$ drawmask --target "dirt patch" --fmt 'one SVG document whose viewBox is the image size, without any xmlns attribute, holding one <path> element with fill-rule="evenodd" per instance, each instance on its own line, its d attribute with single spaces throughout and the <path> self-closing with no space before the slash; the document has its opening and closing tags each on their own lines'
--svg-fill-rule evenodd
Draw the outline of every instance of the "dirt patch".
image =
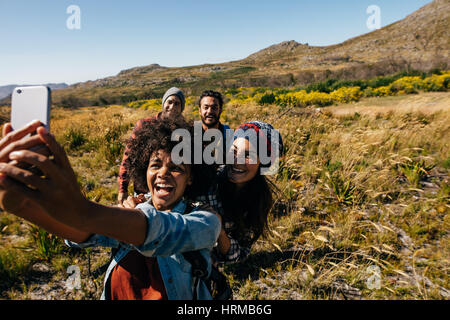
<svg viewBox="0 0 450 320">
<path fill-rule="evenodd" d="M 370 115 L 382 114 L 390 112 L 399 113 L 407 113 L 420 112 L 425 114 L 429 114 L 441 111 L 450 111 L 450 92 L 434 92 L 432 93 L 422 93 L 415 95 L 396 96 L 392 97 L 374 98 L 367 98 L 353 104 L 345 104 L 323 108 L 321 112 L 330 112 L 337 116 L 342 116 L 356 113 Z"/>
</svg>

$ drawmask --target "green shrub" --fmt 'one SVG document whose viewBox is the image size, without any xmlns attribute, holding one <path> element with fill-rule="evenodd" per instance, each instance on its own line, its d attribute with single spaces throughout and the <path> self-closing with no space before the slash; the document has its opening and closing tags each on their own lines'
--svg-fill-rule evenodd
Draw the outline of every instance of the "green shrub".
<svg viewBox="0 0 450 320">
<path fill-rule="evenodd" d="M 30 232 L 31 237 L 33 241 L 37 247 L 37 252 L 40 258 L 47 260 L 49 260 L 54 256 L 61 253 L 63 247 L 62 240 L 56 236 L 52 234 L 50 234 L 46 231 L 36 226 L 32 226 Z"/>
<path fill-rule="evenodd" d="M 422 181 L 430 172 L 434 167 L 434 165 L 427 165 L 424 160 L 405 159 L 407 160 L 399 164 L 400 171 L 413 186 L 418 186 L 420 181 Z"/>
<path fill-rule="evenodd" d="M 86 99 L 82 99 L 71 95 L 67 97 L 65 97 L 60 101 L 59 106 L 69 109 L 76 109 L 89 105 L 89 103 Z"/>
<path fill-rule="evenodd" d="M 272 104 L 275 103 L 276 99 L 276 98 L 275 94 L 271 93 L 266 93 L 268 94 L 265 94 L 259 99 L 258 103 L 262 105 L 268 104 Z"/>
<path fill-rule="evenodd" d="M 30 255 L 26 255 L 24 251 L 10 248 L 2 247 L 0 250 L 0 290 L 3 287 L 9 287 L 21 278 L 28 272 L 29 268 L 33 261 L 32 257 Z"/>
<path fill-rule="evenodd" d="M 68 146 L 69 150 L 77 150 L 87 142 L 88 140 L 85 135 L 82 131 L 78 129 L 70 128 L 64 135 L 65 142 L 64 144 Z"/>
<path fill-rule="evenodd" d="M 331 186 L 331 190 L 333 191 L 336 201 L 340 204 L 348 205 L 352 205 L 354 201 L 355 186 L 353 184 L 350 180 L 345 181 L 343 178 L 336 174 L 329 174 L 327 171 L 326 176 Z"/>
<path fill-rule="evenodd" d="M 446 170 L 450 169 L 450 157 L 447 158 L 447 159 L 443 161 L 443 165 L 442 163 L 443 168 L 448 169 Z"/>
<path fill-rule="evenodd" d="M 99 151 L 103 159 L 107 160 L 107 163 L 111 165 L 115 165 L 119 162 L 122 155 L 124 151 L 124 144 L 121 140 L 121 138 L 130 128 L 132 124 L 123 124 L 119 123 L 112 126 L 106 129 L 103 139 L 102 139 L 96 143 L 99 145 Z"/>
<path fill-rule="evenodd" d="M 307 86 L 306 88 L 306 92 L 309 93 L 314 91 L 317 92 L 329 93 L 333 90 L 332 87 L 337 81 L 336 79 L 328 79 L 327 81 L 312 84 Z"/>
<path fill-rule="evenodd" d="M 392 76 L 393 77 L 379 77 L 369 80 L 367 84 L 368 84 L 368 87 L 375 88 L 384 87 L 388 86 L 396 80 L 396 78 Z"/>
</svg>

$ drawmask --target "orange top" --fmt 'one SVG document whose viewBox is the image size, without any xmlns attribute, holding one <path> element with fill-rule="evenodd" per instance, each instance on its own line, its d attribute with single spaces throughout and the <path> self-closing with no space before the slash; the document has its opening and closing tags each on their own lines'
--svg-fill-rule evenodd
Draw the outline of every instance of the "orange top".
<svg viewBox="0 0 450 320">
<path fill-rule="evenodd" d="M 168 300 L 158 263 L 156 257 L 146 257 L 133 249 L 115 266 L 111 274 L 110 282 L 111 300 Z"/>
</svg>

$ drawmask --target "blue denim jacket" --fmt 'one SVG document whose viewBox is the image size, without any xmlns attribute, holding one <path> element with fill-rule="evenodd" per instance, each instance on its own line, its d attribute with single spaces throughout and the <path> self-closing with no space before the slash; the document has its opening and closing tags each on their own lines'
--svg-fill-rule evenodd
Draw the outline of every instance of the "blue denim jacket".
<svg viewBox="0 0 450 320">
<path fill-rule="evenodd" d="M 66 244 L 70 246 L 84 248 L 100 246 L 119 248 L 107 269 L 105 276 L 104 288 L 101 299 L 108 299 L 108 282 L 112 271 L 119 261 L 131 250 L 137 250 L 144 256 L 157 258 L 161 274 L 169 300 L 192 300 L 194 283 L 191 272 L 191 264 L 183 258 L 182 252 L 197 250 L 203 255 L 208 263 L 208 272 L 211 272 L 211 263 L 210 252 L 217 240 L 220 230 L 220 220 L 212 213 L 195 209 L 189 214 L 183 215 L 186 209 L 186 203 L 182 200 L 169 212 L 158 211 L 148 202 L 140 204 L 135 208 L 141 210 L 147 218 L 148 229 L 145 241 L 141 246 L 135 246 L 101 235 L 93 235 L 87 241 L 78 244 L 66 240 Z M 202 280 L 197 287 L 197 298 L 203 300 L 213 299 Z"/>
</svg>

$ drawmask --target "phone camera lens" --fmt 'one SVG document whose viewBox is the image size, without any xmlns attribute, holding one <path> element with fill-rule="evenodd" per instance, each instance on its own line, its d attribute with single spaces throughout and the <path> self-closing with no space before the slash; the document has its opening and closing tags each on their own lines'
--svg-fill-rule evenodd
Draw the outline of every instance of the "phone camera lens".
<svg viewBox="0 0 450 320">
<path fill-rule="evenodd" d="M 22 90 L 18 89 L 17 92 L 19 94 L 23 93 L 22 92 Z"/>
</svg>

